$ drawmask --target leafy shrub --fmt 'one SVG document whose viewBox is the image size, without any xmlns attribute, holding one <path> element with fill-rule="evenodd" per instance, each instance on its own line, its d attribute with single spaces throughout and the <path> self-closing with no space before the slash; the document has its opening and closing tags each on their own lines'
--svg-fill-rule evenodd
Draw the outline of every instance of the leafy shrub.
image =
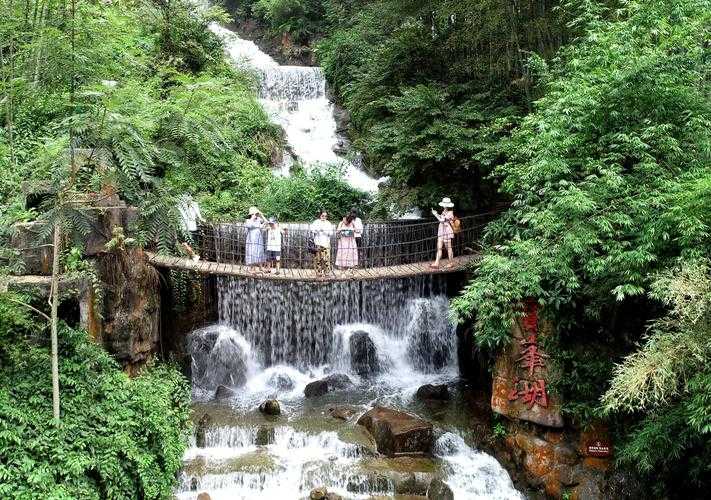
<svg viewBox="0 0 711 500">
<path fill-rule="evenodd" d="M 3 497 L 20 499 L 129 498 L 162 499 L 170 496 L 186 445 L 189 426 L 189 386 L 177 369 L 167 366 L 153 366 L 137 378 L 129 379 L 101 347 L 90 341 L 84 333 L 62 326 L 59 333 L 60 343 L 59 364 L 62 417 L 58 424 L 53 421 L 47 333 L 31 319 L 28 312 L 0 296 L 0 493 Z"/>
</svg>

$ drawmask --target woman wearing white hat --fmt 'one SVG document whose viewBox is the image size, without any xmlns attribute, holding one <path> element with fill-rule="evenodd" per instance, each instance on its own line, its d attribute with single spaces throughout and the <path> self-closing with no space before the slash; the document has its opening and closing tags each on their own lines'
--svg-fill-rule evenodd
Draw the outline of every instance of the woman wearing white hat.
<svg viewBox="0 0 711 500">
<path fill-rule="evenodd" d="M 247 229 L 245 263 L 249 266 L 261 266 L 265 261 L 265 255 L 262 231 L 265 221 L 264 217 L 261 213 L 258 208 L 254 206 L 249 208 L 249 218 L 244 222 Z"/>
<path fill-rule="evenodd" d="M 446 246 L 449 260 L 447 267 L 452 267 L 453 252 L 452 245 L 452 240 L 454 236 L 454 231 L 452 227 L 452 222 L 454 218 L 454 212 L 450 209 L 455 207 L 450 198 L 446 197 L 438 204 L 443 208 L 442 214 L 438 214 L 434 208 L 431 213 L 439 220 L 436 260 L 430 266 L 438 269 L 444 246 Z"/>
</svg>

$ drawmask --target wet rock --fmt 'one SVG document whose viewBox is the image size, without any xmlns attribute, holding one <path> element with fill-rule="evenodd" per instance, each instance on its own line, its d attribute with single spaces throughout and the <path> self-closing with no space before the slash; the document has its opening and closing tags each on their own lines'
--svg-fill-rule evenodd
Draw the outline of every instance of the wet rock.
<svg viewBox="0 0 711 500">
<path fill-rule="evenodd" d="M 317 397 L 325 394 L 333 390 L 342 390 L 353 386 L 352 382 L 348 376 L 344 374 L 332 374 L 322 379 L 310 383 L 304 388 L 304 393 L 307 398 L 312 397 Z"/>
<path fill-rule="evenodd" d="M 349 340 L 351 363 L 352 368 L 359 376 L 368 377 L 377 374 L 380 370 L 376 346 L 366 331 L 356 331 L 351 336 Z"/>
<path fill-rule="evenodd" d="M 396 494 L 405 495 L 426 495 L 427 493 L 429 482 L 426 481 L 414 474 L 410 474 L 403 478 L 394 482 L 394 489 Z"/>
<path fill-rule="evenodd" d="M 333 407 L 328 410 L 330 415 L 334 418 L 341 420 L 347 421 L 355 414 L 355 410 L 349 407 L 343 406 L 338 407 Z"/>
<path fill-rule="evenodd" d="M 327 493 L 326 497 L 326 500 L 343 500 L 343 497 L 335 493 Z"/>
<path fill-rule="evenodd" d="M 328 383 L 324 380 L 319 380 L 307 384 L 304 390 L 304 395 L 308 398 L 321 396 L 325 394 L 329 391 Z"/>
<path fill-rule="evenodd" d="M 293 390 L 295 385 L 293 380 L 287 375 L 282 373 L 275 373 L 270 377 L 268 381 L 268 385 L 282 391 L 288 391 Z"/>
<path fill-rule="evenodd" d="M 365 427 L 374 438 L 379 452 L 387 456 L 429 454 L 433 444 L 433 428 L 432 424 L 418 417 L 403 412 L 380 406 L 376 406 L 360 417 L 357 423 Z"/>
<path fill-rule="evenodd" d="M 347 375 L 339 373 L 335 373 L 327 376 L 323 380 L 327 382 L 330 390 L 340 390 L 347 389 L 353 386 L 353 382 L 351 380 Z"/>
<path fill-rule="evenodd" d="M 199 483 L 197 478 L 195 477 L 194 476 L 191 480 L 190 485 L 190 490 L 193 491 L 197 491 Z"/>
<path fill-rule="evenodd" d="M 221 400 L 234 398 L 236 395 L 235 391 L 223 385 L 219 385 L 215 391 L 214 396 L 214 400 Z"/>
<path fill-rule="evenodd" d="M 280 409 L 280 405 L 278 401 L 274 399 L 270 399 L 262 403 L 259 407 L 259 411 L 264 414 L 273 416 L 280 415 L 281 411 Z"/>
<path fill-rule="evenodd" d="M 354 476 L 350 478 L 346 486 L 347 491 L 358 494 L 365 494 L 379 492 L 387 492 L 390 488 L 390 484 L 388 478 L 381 474 L 369 474 L 364 476 L 360 475 Z"/>
<path fill-rule="evenodd" d="M 256 446 L 266 446 L 270 444 L 274 443 L 275 437 L 275 432 L 273 427 L 260 426 L 257 431 L 255 442 Z"/>
<path fill-rule="evenodd" d="M 450 396 L 447 386 L 443 384 L 439 385 L 426 384 L 417 389 L 416 395 L 417 398 L 423 400 L 449 400 Z"/>
<path fill-rule="evenodd" d="M 211 500 L 211 498 L 209 494 L 205 492 L 201 492 L 197 497 L 197 500 Z"/>
<path fill-rule="evenodd" d="M 189 338 L 189 352 L 192 359 L 191 371 L 194 385 L 207 388 L 211 388 L 221 385 L 234 387 L 242 385 L 246 380 L 246 367 L 247 359 L 239 340 L 239 336 L 229 328 L 222 326 L 213 326 L 193 332 Z"/>
<path fill-rule="evenodd" d="M 200 419 L 196 427 L 196 446 L 199 448 L 206 448 L 206 433 L 208 428 L 211 424 L 212 420 L 208 414 L 204 414 Z"/>
<path fill-rule="evenodd" d="M 327 497 L 328 492 L 326 488 L 324 487 L 318 487 L 320 488 L 315 488 L 311 491 L 309 496 L 310 500 L 325 500 Z"/>
<path fill-rule="evenodd" d="M 450 487 L 439 478 L 434 478 L 431 482 L 427 490 L 427 500 L 454 500 L 454 495 Z"/>
</svg>

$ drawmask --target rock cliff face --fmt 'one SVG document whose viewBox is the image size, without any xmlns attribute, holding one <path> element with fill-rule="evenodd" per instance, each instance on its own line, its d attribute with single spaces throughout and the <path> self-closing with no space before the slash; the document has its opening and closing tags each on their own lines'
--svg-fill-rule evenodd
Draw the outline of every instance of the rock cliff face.
<svg viewBox="0 0 711 500">
<path fill-rule="evenodd" d="M 158 272 L 149 263 L 141 250 L 119 250 L 101 254 L 96 257 L 97 270 L 103 285 L 103 322 L 98 339 L 104 346 L 124 367 L 129 374 L 133 374 L 140 370 L 153 355 L 159 352 L 160 332 L 160 289 Z"/>
</svg>

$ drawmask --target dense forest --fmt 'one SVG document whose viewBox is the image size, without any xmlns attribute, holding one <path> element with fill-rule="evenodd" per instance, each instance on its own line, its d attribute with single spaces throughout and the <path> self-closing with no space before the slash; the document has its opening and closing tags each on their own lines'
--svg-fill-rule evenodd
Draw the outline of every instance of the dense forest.
<svg viewBox="0 0 711 500">
<path fill-rule="evenodd" d="M 0 279 L 19 270 L 15 251 L 5 247 L 14 223 L 38 220 L 60 223 L 80 242 L 83 227 L 72 199 L 107 189 L 142 211 L 132 230 L 139 244 L 159 241 L 163 250 L 174 251 L 177 199 L 189 192 L 211 221 L 241 219 L 252 204 L 285 220 L 308 220 L 320 208 L 341 213 L 353 205 L 376 218 L 434 204 L 449 195 L 464 214 L 500 209 L 485 231 L 481 259 L 451 310 L 459 322 L 473 324 L 474 341 L 487 361 L 510 342 L 511 323 L 519 312 L 512 304 L 534 297 L 557 329 L 546 350 L 565 376 L 555 384 L 566 418 L 581 427 L 604 420 L 615 434 L 617 468 L 634 472 L 656 497 L 700 498 L 711 478 L 711 4 L 708 0 L 532 1 L 476 0 L 229 0 L 223 7 L 200 8 L 188 0 L 3 0 L 0 30 Z M 188 385 L 174 366 L 159 363 L 132 379 L 82 332 L 60 324 L 60 354 L 65 417 L 57 427 L 51 416 L 46 317 L 37 298 L 4 291 L 0 296 L 0 493 L 10 498 L 169 498 L 188 432 Z M 229 65 L 220 40 L 207 27 L 212 21 L 250 28 L 287 60 L 308 60 L 323 67 L 334 101 L 349 113 L 348 134 L 369 172 L 388 179 L 374 198 L 345 184 L 338 167 L 310 170 L 296 164 L 290 177 L 275 176 L 286 138 L 257 101 L 258 75 Z M 41 182 L 53 195 L 29 207 L 24 194 Z M 67 157 L 76 150 L 97 151 L 76 171 Z M 79 267 L 74 242 L 61 256 L 63 267 Z"/>
</svg>

